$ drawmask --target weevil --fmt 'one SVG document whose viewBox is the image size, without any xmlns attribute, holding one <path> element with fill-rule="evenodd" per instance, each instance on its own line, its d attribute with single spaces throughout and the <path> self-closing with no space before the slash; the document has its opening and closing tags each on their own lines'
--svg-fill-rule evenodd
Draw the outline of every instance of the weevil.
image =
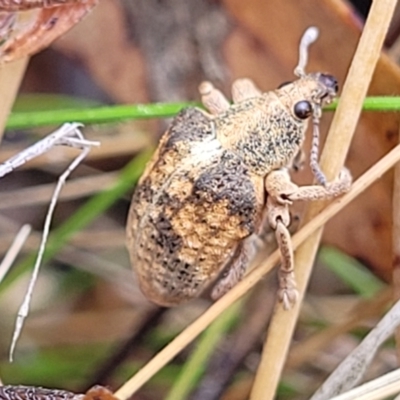
<svg viewBox="0 0 400 400">
<path fill-rule="evenodd" d="M 309 45 L 317 39 L 318 30 L 312 26 L 304 34 L 300 43 L 299 63 L 294 72 L 298 79 L 275 90 L 263 93 L 248 79 L 235 80 L 232 87 L 233 106 L 210 82 L 203 82 L 199 88 L 205 111 L 198 108 L 186 108 L 177 115 L 163 136 L 134 193 L 127 222 L 127 242 L 131 260 L 142 291 L 148 299 L 162 306 L 173 306 L 198 296 L 210 285 L 214 284 L 211 297 L 217 300 L 242 278 L 255 254 L 257 242 L 267 224 L 274 230 L 281 255 L 281 265 L 279 271 L 279 298 L 288 309 L 298 300 L 294 273 L 293 254 L 289 231 L 290 219 L 289 206 L 296 200 L 303 201 L 332 198 L 347 192 L 351 185 L 351 175 L 345 167 L 334 181 L 328 183 L 318 163 L 319 124 L 323 106 L 331 102 L 338 92 L 338 81 L 330 74 L 305 72 Z M 313 123 L 313 137 L 310 155 L 310 166 L 317 183 L 309 186 L 298 186 L 291 181 L 289 172 L 301 152 L 309 120 Z"/>
</svg>

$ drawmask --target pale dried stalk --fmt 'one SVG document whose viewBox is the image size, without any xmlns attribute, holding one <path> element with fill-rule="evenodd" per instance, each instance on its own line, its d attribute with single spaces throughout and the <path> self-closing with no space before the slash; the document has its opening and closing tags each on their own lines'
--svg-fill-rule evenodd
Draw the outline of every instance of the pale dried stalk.
<svg viewBox="0 0 400 400">
<path fill-rule="evenodd" d="M 387 398 L 391 396 L 400 392 L 400 369 L 398 369 L 371 381 L 366 383 L 352 390 L 335 397 L 330 400 L 378 400 Z"/>
<path fill-rule="evenodd" d="M 87 229 L 75 234 L 69 242 L 72 247 L 96 253 L 100 250 L 108 250 L 122 247 L 125 239 L 125 234 L 120 228 L 115 227 L 115 228 L 100 230 Z M 33 232 L 24 245 L 25 252 L 37 251 L 40 241 L 40 232 Z M 8 243 L 10 243 L 15 237 L 11 234 L 0 235 L 0 254 L 5 253 L 9 247 Z"/>
<path fill-rule="evenodd" d="M 379 58 L 382 46 L 397 0 L 375 0 L 372 5 L 354 57 L 344 86 L 340 101 L 331 126 L 321 158 L 321 167 L 330 181 L 338 175 L 346 157 L 362 108 L 362 103 L 365 96 L 377 62 Z M 296 278 L 300 294 L 298 304 L 290 311 L 284 311 L 281 305 L 277 305 L 276 312 L 272 320 L 250 398 L 254 400 L 273 400 L 286 358 L 304 294 L 309 278 L 322 233 L 322 227 L 312 235 L 297 251 L 295 257 Z M 323 203 L 310 204 L 305 213 L 304 221 L 308 222 L 322 209 Z"/>
<path fill-rule="evenodd" d="M 400 163 L 395 166 L 394 180 L 393 199 L 392 205 L 393 209 L 393 215 L 392 248 L 393 256 L 392 258 L 393 262 L 392 266 L 393 270 L 393 279 L 394 299 L 396 300 L 400 299 Z M 396 348 L 398 363 L 400 363 L 400 327 L 398 327 L 395 332 Z M 399 131 L 399 142 L 400 140 L 400 129 Z"/>
<path fill-rule="evenodd" d="M 132 133 L 122 134 L 104 135 L 102 130 L 102 146 L 94 149 L 88 157 L 88 160 L 100 160 L 106 158 L 116 158 L 137 153 L 149 147 L 150 143 L 149 139 L 140 134 L 134 135 Z M 72 149 L 67 147 L 54 149 L 50 155 L 34 159 L 27 165 L 21 168 L 41 168 L 51 166 L 59 162 L 63 163 L 72 162 L 76 156 L 76 152 Z M 0 153 L 0 162 L 3 162 L 21 150 L 21 145 L 16 146 L 10 145 Z M 87 135 L 90 140 L 93 137 L 99 137 L 99 134 L 93 135 L 93 129 L 91 129 L 91 135 Z"/>
<path fill-rule="evenodd" d="M 0 67 L 0 137 L 0 143 L 2 138 L 6 122 L 14 102 L 22 79 L 24 75 L 29 59 L 27 56 L 22 59 Z M 1 386 L 1 379 L 0 384 Z"/>
<path fill-rule="evenodd" d="M 95 194 L 104 190 L 105 187 L 110 187 L 116 183 L 119 175 L 118 172 L 109 172 L 107 173 L 95 174 L 71 180 L 60 195 L 58 202 L 78 199 Z M 42 184 L 34 186 L 19 188 L 14 190 L 10 190 L 3 194 L 0 204 L 0 210 L 4 210 L 12 208 L 40 205 L 47 204 L 50 197 L 54 189 L 54 185 L 52 184 Z"/>
<path fill-rule="evenodd" d="M 34 288 L 39 272 L 40 265 L 43 258 L 53 214 L 60 192 L 66 181 L 72 172 L 82 161 L 89 153 L 92 147 L 99 146 L 99 142 L 90 141 L 86 139 L 80 131 L 81 124 L 77 123 L 67 123 L 51 134 L 19 153 L 0 165 L 0 178 L 32 159 L 47 152 L 56 146 L 68 146 L 80 149 L 81 153 L 76 157 L 59 178 L 53 193 L 45 220 L 42 237 L 40 244 L 38 254 L 33 269 L 32 276 L 29 283 L 27 292 L 19 309 L 17 317 L 10 350 L 10 361 L 12 361 L 14 350 L 25 320 L 28 315 Z"/>
<path fill-rule="evenodd" d="M 155 374 L 193 340 L 226 309 L 249 290 L 279 261 L 280 255 L 278 251 L 275 251 L 258 267 L 252 271 L 223 297 L 212 305 L 207 311 L 188 327 L 154 357 L 137 373 L 120 388 L 114 395 L 121 400 L 125 400 L 129 398 Z M 379 178 L 396 163 L 400 160 L 400 145 L 398 145 L 354 183 L 349 193 L 338 199 L 328 206 L 318 215 L 295 234 L 292 239 L 294 250 L 301 245 L 311 234 L 322 226 L 331 218 L 368 187 Z"/>
<path fill-rule="evenodd" d="M 31 231 L 31 226 L 25 223 L 21 228 L 15 237 L 5 256 L 0 264 L 0 284 L 7 273 L 11 267 L 26 241 Z"/>
<path fill-rule="evenodd" d="M 346 358 L 342 361 L 309 400 L 328 400 L 352 389 L 363 379 L 365 372 L 370 364 L 379 348 L 387 339 L 393 335 L 396 328 L 400 323 L 400 301 L 397 301 L 392 307 L 360 343 L 355 349 L 348 354 Z"/>
<path fill-rule="evenodd" d="M 4 65 L 0 67 L 0 92 L 1 96 L 0 105 L 0 140 L 1 140 L 7 119 L 10 112 L 16 96 L 27 65 L 29 58 L 25 57 L 17 61 Z"/>
</svg>

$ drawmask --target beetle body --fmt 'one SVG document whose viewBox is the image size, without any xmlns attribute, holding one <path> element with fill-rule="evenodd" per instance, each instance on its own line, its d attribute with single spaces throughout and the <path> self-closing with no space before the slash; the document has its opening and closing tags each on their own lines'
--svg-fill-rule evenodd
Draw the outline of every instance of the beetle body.
<svg viewBox="0 0 400 400">
<path fill-rule="evenodd" d="M 250 256 L 244 258 L 244 243 L 260 233 L 263 227 L 267 195 L 264 180 L 271 172 L 291 166 L 303 143 L 309 117 L 325 102 L 329 102 L 337 92 L 337 82 L 332 76 L 323 74 L 308 74 L 274 91 L 261 94 L 255 89 L 238 96 L 234 104 L 219 112 L 209 113 L 197 108 L 189 108 L 180 112 L 162 138 L 137 187 L 133 197 L 128 219 L 127 232 L 129 253 L 143 293 L 152 301 L 163 306 L 172 306 L 197 296 L 222 273 L 238 263 L 243 264 L 236 269 L 242 274 L 247 266 Z"/>
</svg>

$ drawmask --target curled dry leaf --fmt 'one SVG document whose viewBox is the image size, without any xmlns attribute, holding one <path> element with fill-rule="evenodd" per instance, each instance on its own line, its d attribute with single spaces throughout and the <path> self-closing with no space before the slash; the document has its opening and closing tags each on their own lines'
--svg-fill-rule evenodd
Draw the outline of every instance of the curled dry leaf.
<svg viewBox="0 0 400 400">
<path fill-rule="evenodd" d="M 27 10 L 35 8 L 50 8 L 70 4 L 85 3 L 90 1 L 87 0 L 0 0 L 0 11 L 20 11 Z"/>
<path fill-rule="evenodd" d="M 24 56 L 30 55 L 48 46 L 51 42 L 71 28 L 78 22 L 97 4 L 99 0 L 0 0 L 0 63 L 9 62 Z"/>
</svg>

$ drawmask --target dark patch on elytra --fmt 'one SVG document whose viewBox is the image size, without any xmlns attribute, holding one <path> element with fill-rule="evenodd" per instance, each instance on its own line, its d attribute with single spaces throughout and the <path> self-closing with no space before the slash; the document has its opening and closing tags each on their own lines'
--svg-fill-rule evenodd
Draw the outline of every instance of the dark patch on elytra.
<svg viewBox="0 0 400 400">
<path fill-rule="evenodd" d="M 137 202 L 140 198 L 140 201 L 151 202 L 152 199 L 154 195 L 154 190 L 151 184 L 151 180 L 147 177 L 141 184 L 136 187 L 132 201 L 132 202 L 136 201 Z"/>
<path fill-rule="evenodd" d="M 180 209 L 183 205 L 183 203 L 181 199 L 180 199 L 176 196 L 171 196 L 167 191 L 163 190 L 159 195 L 156 202 L 155 201 L 155 206 L 163 210 L 169 209 L 173 213 L 175 213 L 180 210 Z"/>
<path fill-rule="evenodd" d="M 157 232 L 154 237 L 154 242 L 161 250 L 160 256 L 157 261 L 161 264 L 164 270 L 164 274 L 161 283 L 165 289 L 167 289 L 171 296 L 182 296 L 185 291 L 191 291 L 196 289 L 200 285 L 195 269 L 196 265 L 190 263 L 180 257 L 179 253 L 184 245 L 182 237 L 175 232 L 168 217 L 164 214 L 160 213 L 155 220 L 151 222 Z M 180 208 L 177 201 L 175 203 L 175 211 Z M 171 198 L 165 200 L 171 206 Z"/>
<path fill-rule="evenodd" d="M 170 137 L 165 146 L 166 149 L 173 147 L 177 143 L 181 141 L 189 141 L 187 142 L 201 141 L 207 138 L 211 138 L 215 137 L 212 126 L 211 120 L 202 112 L 198 109 L 191 107 L 182 110 L 174 119 L 169 130 Z"/>
<path fill-rule="evenodd" d="M 215 164 L 202 173 L 194 183 L 193 191 L 193 195 L 197 201 L 201 201 L 216 202 L 224 200 L 228 200 L 228 208 L 230 215 L 235 215 L 240 216 L 242 226 L 245 226 L 252 233 L 254 229 L 254 223 L 257 210 L 256 207 L 257 202 L 253 184 L 249 175 L 248 169 L 237 155 L 230 151 L 226 150 Z"/>
<path fill-rule="evenodd" d="M 176 254 L 180 249 L 182 247 L 183 241 L 180 235 L 176 234 L 174 230 L 168 217 L 164 214 L 160 213 L 155 220 L 150 218 L 150 222 L 154 225 L 156 232 L 154 239 L 153 239 L 157 246 L 162 249 L 161 256 L 165 257 L 167 254 L 170 258 L 172 254 Z"/>
</svg>

